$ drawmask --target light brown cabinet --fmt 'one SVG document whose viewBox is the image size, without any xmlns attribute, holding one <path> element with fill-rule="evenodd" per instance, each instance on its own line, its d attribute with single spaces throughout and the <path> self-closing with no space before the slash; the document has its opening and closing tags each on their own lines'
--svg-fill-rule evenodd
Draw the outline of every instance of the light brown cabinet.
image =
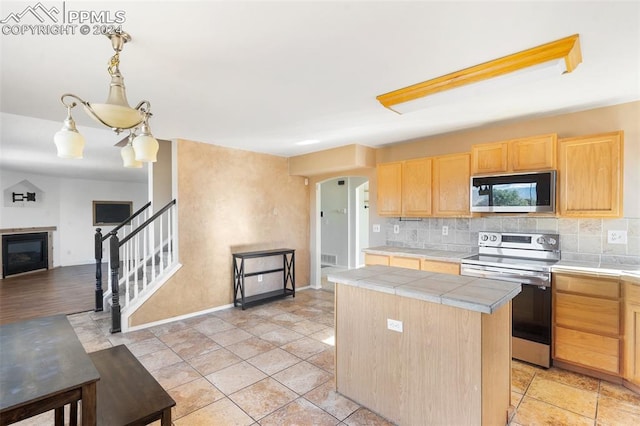
<svg viewBox="0 0 640 426">
<path fill-rule="evenodd" d="M 582 137 L 562 139 L 558 140 L 558 183 L 559 215 L 563 217 L 621 217 L 623 212 L 622 203 L 623 191 L 623 132 L 614 132 L 604 134 Z"/>
<path fill-rule="evenodd" d="M 625 330 L 624 343 L 624 378 L 635 385 L 640 386 L 640 285 L 633 284 L 629 282 L 624 282 L 624 310 L 625 314 L 624 323 Z"/>
<path fill-rule="evenodd" d="M 470 153 L 463 153 L 433 157 L 433 215 L 440 217 L 447 216 L 468 217 L 470 213 Z"/>
<path fill-rule="evenodd" d="M 378 265 L 389 266 L 390 257 L 385 255 L 381 255 L 375 254 L 365 253 L 365 265 Z"/>
<path fill-rule="evenodd" d="M 460 275 L 460 264 L 458 263 L 441 261 L 437 261 L 425 259 L 422 259 L 420 269 L 424 271 L 428 271 L 432 272 L 449 274 L 456 275 Z"/>
<path fill-rule="evenodd" d="M 553 354 L 554 362 L 559 361 L 616 376 L 622 375 L 622 354 L 621 289 L 618 278 L 612 278 L 556 273 L 553 277 Z"/>
<path fill-rule="evenodd" d="M 383 216 L 422 217 L 431 215 L 431 178 L 432 170 L 430 157 L 404 161 L 379 164 L 377 168 L 378 186 L 378 214 Z"/>
<path fill-rule="evenodd" d="M 396 216 L 400 216 L 402 209 L 401 201 L 402 189 L 402 162 L 378 164 L 377 168 L 377 210 L 379 215 Z"/>
<path fill-rule="evenodd" d="M 471 155 L 471 171 L 473 175 L 479 174 L 534 171 L 556 169 L 557 134 L 546 134 L 531 137 L 499 142 L 473 145 Z"/>
<path fill-rule="evenodd" d="M 392 256 L 375 254 L 365 253 L 365 265 L 378 265 L 393 266 L 426 271 L 458 275 L 460 271 L 460 264 L 456 262 L 451 262 L 425 259 L 416 257 L 406 256 Z"/>
<path fill-rule="evenodd" d="M 431 213 L 431 197 L 432 175 L 432 162 L 431 158 L 421 158 L 417 159 L 404 161 L 402 171 L 402 216 L 409 217 L 414 217 L 429 216 Z"/>
</svg>

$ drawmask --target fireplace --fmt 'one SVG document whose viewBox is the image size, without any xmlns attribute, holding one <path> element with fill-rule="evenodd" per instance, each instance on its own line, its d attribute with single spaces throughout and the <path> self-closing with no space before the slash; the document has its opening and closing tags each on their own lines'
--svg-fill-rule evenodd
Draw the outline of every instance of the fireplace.
<svg viewBox="0 0 640 426">
<path fill-rule="evenodd" d="M 43 269 L 48 269 L 49 263 L 48 232 L 39 232 L 37 233 L 27 233 L 2 235 L 2 274 L 3 278 L 10 275 Z"/>
</svg>

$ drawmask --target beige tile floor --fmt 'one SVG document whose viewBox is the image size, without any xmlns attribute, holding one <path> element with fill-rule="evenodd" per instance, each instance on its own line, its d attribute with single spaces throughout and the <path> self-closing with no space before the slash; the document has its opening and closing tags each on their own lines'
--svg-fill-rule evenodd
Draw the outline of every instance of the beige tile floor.
<svg viewBox="0 0 640 426">
<path fill-rule="evenodd" d="M 234 308 L 125 334 L 109 334 L 109 314 L 91 312 L 68 316 L 86 350 L 90 352 L 125 343 L 131 351 L 171 395 L 177 403 L 173 411 L 174 425 L 390 425 L 387 421 L 334 391 L 334 370 L 333 293 L 319 290 L 306 290 L 297 292 L 295 299 L 290 298 L 242 310 Z M 640 396 L 617 385 L 554 368 L 546 370 L 515 361 L 512 365 L 512 402 L 516 409 L 511 425 L 640 425 Z M 25 425 L 52 425 L 52 413 L 46 413 L 21 423 Z"/>
</svg>

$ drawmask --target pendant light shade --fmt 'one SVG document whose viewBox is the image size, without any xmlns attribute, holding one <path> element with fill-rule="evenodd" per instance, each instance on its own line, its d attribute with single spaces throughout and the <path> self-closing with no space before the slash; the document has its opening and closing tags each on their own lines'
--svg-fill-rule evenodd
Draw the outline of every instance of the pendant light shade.
<svg viewBox="0 0 640 426">
<path fill-rule="evenodd" d="M 135 160 L 135 154 L 134 150 L 132 146 L 133 134 L 130 134 L 129 141 L 120 151 L 123 162 L 123 166 L 127 168 L 142 168 L 142 162 Z"/>
<path fill-rule="evenodd" d="M 70 112 L 70 108 L 68 108 L 68 115 L 64 122 L 63 128 L 54 135 L 54 142 L 57 148 L 57 155 L 62 158 L 77 159 L 83 159 L 83 150 L 85 143 L 84 137 L 77 131 L 75 123 Z"/>
<path fill-rule="evenodd" d="M 135 153 L 135 160 L 143 162 L 157 162 L 157 153 L 159 149 L 159 143 L 151 134 L 146 117 L 141 130 L 141 134 L 133 139 L 132 146 Z"/>
</svg>

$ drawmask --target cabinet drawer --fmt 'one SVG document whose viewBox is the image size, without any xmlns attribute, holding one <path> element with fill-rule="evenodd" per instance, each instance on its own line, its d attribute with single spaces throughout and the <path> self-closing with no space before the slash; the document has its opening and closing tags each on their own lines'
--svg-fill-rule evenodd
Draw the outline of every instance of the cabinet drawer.
<svg viewBox="0 0 640 426">
<path fill-rule="evenodd" d="M 562 327 L 554 327 L 554 359 L 563 360 L 619 375 L 620 373 L 620 343 L 619 339 L 612 338 L 573 330 L 566 329 Z"/>
<path fill-rule="evenodd" d="M 555 323 L 558 325 L 579 329 L 591 332 L 612 335 L 616 336 L 620 334 L 620 302 L 616 301 L 563 293 L 555 293 Z"/>
<path fill-rule="evenodd" d="M 365 256 L 365 264 L 368 265 L 380 265 L 389 266 L 389 256 L 384 255 L 370 254 L 366 253 Z"/>
<path fill-rule="evenodd" d="M 620 285 L 618 281 L 599 277 L 577 276 L 573 276 L 558 274 L 554 276 L 554 284 L 557 291 L 564 291 L 588 295 L 601 297 L 616 298 L 620 298 Z"/>
<path fill-rule="evenodd" d="M 400 267 L 419 270 L 420 268 L 420 259 L 418 258 L 400 257 L 396 256 L 392 256 L 390 260 L 390 266 Z"/>
<path fill-rule="evenodd" d="M 425 271 L 450 274 L 459 275 L 460 271 L 460 266 L 458 263 L 438 261 L 429 260 L 423 259 L 421 263 L 421 269 Z"/>
</svg>

